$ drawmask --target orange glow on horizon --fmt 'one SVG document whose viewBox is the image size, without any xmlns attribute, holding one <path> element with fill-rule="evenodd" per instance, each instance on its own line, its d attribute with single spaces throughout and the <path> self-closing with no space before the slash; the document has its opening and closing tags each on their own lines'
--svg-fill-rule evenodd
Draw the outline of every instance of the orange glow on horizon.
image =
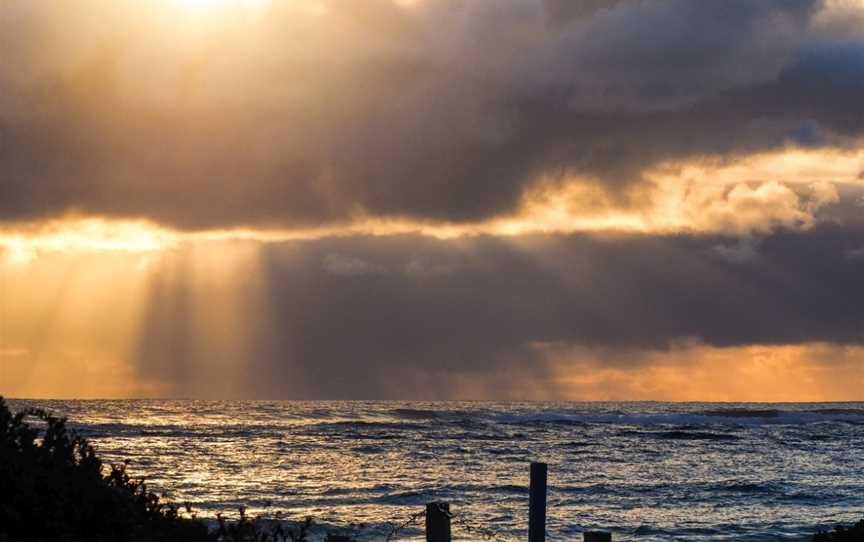
<svg viewBox="0 0 864 542">
<path fill-rule="evenodd" d="M 604 359 L 603 355 L 578 348 L 556 360 L 556 376 L 563 398 L 579 400 L 641 400 L 715 402 L 810 402 L 861 401 L 864 397 L 860 391 L 864 382 L 864 348 L 813 343 L 798 345 L 760 345 L 720 348 L 689 344 L 663 352 L 630 352 L 630 359 L 623 353 L 614 360 Z"/>
</svg>

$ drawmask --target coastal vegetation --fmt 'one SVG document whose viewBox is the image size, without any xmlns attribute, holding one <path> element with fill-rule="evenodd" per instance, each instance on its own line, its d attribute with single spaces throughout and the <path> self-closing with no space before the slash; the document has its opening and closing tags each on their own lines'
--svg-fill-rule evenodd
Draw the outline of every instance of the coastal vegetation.
<svg viewBox="0 0 864 542">
<path fill-rule="evenodd" d="M 105 466 L 88 441 L 67 428 L 66 419 L 53 416 L 43 410 L 29 409 L 14 414 L 0 396 L 0 542 L 304 542 L 311 520 L 291 529 L 279 524 L 269 526 L 249 518 L 242 509 L 239 519 L 230 521 L 220 516 L 213 526 L 198 518 L 188 506 L 181 507 L 166 501 L 149 489 L 145 481 L 132 478 L 127 471 L 127 464 Z"/>
<path fill-rule="evenodd" d="M 849 527 L 839 526 L 829 532 L 821 532 L 814 536 L 813 542 L 860 542 L 864 541 L 864 519 Z"/>
</svg>

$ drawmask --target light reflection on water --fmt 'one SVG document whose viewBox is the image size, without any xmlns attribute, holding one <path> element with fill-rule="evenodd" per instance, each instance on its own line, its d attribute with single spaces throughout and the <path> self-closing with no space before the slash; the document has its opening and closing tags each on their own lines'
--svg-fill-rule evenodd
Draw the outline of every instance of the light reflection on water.
<svg viewBox="0 0 864 542">
<path fill-rule="evenodd" d="M 550 482 L 548 525 L 550 540 L 578 539 L 584 529 L 614 530 L 616 540 L 804 540 L 816 527 L 857 521 L 864 513 L 864 474 L 860 455 L 864 446 L 864 404 L 737 405 L 640 403 L 476 403 L 145 401 L 11 401 L 12 407 L 41 406 L 67 416 L 110 463 L 131 459 L 131 472 L 179 503 L 188 501 L 205 517 L 220 512 L 234 513 L 241 504 L 253 515 L 299 519 L 309 514 L 327 526 L 365 525 L 352 531 L 367 539 L 382 539 L 390 529 L 388 522 L 400 523 L 435 499 L 447 500 L 468 524 L 492 529 L 504 539 L 526 539 L 528 463 L 532 460 L 548 461 Z M 465 540 L 479 537 L 456 527 L 455 538 Z M 402 539 L 422 536 L 417 528 L 404 530 Z"/>
</svg>

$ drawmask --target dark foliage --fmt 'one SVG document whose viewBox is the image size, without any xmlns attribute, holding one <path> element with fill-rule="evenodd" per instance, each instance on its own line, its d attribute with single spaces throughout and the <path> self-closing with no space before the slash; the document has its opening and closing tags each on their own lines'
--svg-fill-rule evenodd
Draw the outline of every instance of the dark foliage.
<svg viewBox="0 0 864 542">
<path fill-rule="evenodd" d="M 148 489 L 145 481 L 132 479 L 123 465 L 105 468 L 87 440 L 66 429 L 66 419 L 53 417 L 43 410 L 28 410 L 13 414 L 0 396 L 0 542 L 304 542 L 311 520 L 294 530 L 278 525 L 271 529 L 264 529 L 258 521 L 250 520 L 241 508 L 240 520 L 230 522 L 218 517 L 218 528 L 211 530 L 186 507 L 190 517 L 184 517 L 175 504 L 165 502 Z M 41 430 L 35 429 L 26 421 L 33 418 Z"/>
<path fill-rule="evenodd" d="M 828 532 L 820 532 L 813 537 L 813 542 L 864 542 L 864 519 L 851 526 L 847 527 L 839 526 L 832 531 Z"/>
</svg>

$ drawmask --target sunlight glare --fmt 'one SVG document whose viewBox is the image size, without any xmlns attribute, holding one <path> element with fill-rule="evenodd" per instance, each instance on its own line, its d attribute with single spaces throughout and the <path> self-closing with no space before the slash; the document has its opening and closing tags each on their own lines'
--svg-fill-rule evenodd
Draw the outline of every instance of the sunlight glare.
<svg viewBox="0 0 864 542">
<path fill-rule="evenodd" d="M 0 252 L 5 252 L 7 261 L 14 264 L 27 264 L 36 259 L 39 255 L 55 253 L 109 253 L 113 252 L 136 253 L 144 253 L 157 252 L 175 247 L 178 242 L 177 236 L 172 232 L 144 221 L 107 221 L 99 219 L 72 219 L 55 221 L 39 225 L 21 226 L 17 228 L 0 229 Z"/>
<path fill-rule="evenodd" d="M 222 10 L 228 8 L 259 8 L 268 3 L 268 0 L 175 0 L 181 7 L 189 11 L 214 10 Z"/>
</svg>

